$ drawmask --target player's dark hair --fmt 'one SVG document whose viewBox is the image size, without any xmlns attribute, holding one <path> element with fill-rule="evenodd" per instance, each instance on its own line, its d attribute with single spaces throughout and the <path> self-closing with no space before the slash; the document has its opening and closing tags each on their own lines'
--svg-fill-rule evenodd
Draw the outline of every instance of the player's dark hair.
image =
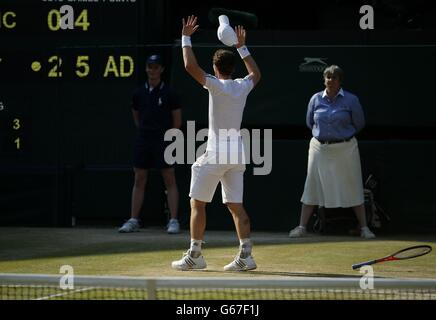
<svg viewBox="0 0 436 320">
<path fill-rule="evenodd" d="M 227 76 L 231 76 L 233 73 L 235 69 L 236 61 L 236 57 L 234 53 L 232 51 L 224 49 L 220 49 L 215 52 L 215 53 L 213 57 L 213 63 L 221 74 Z"/>
</svg>

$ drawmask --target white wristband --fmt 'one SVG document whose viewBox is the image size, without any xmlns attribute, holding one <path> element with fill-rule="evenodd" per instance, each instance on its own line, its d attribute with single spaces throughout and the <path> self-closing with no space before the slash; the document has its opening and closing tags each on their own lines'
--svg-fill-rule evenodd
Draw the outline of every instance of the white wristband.
<svg viewBox="0 0 436 320">
<path fill-rule="evenodd" d="M 192 47 L 191 38 L 192 37 L 183 35 L 182 38 L 181 42 L 182 44 L 182 48 L 185 47 Z"/>
<path fill-rule="evenodd" d="M 238 48 L 237 49 L 238 52 L 241 58 L 242 59 L 243 59 L 250 55 L 250 53 L 247 47 L 245 45 L 243 46 L 242 46 Z"/>
</svg>

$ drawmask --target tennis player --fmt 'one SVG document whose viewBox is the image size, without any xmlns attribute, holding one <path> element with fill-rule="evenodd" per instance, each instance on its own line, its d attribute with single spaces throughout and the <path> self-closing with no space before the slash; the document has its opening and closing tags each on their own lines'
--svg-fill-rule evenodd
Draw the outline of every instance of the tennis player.
<svg viewBox="0 0 436 320">
<path fill-rule="evenodd" d="M 233 261 L 223 268 L 229 271 L 241 271 L 252 270 L 257 267 L 252 255 L 252 243 L 250 239 L 250 221 L 243 205 L 243 176 L 245 169 L 245 164 L 241 160 L 243 151 L 242 138 L 236 139 L 236 144 L 230 145 L 234 140 L 222 135 L 223 131 L 237 131 L 240 135 L 240 127 L 243 113 L 248 95 L 261 78 L 261 73 L 253 58 L 245 45 L 246 35 L 245 29 L 241 26 L 236 27 L 236 31 L 238 42 L 236 46 L 249 74 L 243 79 L 231 79 L 235 68 L 236 56 L 231 50 L 218 49 L 213 56 L 213 67 L 215 75 L 206 74 L 198 64 L 192 49 L 190 36 L 198 29 L 197 17 L 189 16 L 187 20 L 183 19 L 182 38 L 182 46 L 185 69 L 200 84 L 209 91 L 209 123 L 208 140 L 206 152 L 193 164 L 192 169 L 190 192 L 191 202 L 191 212 L 190 223 L 191 243 L 190 248 L 179 261 L 172 261 L 172 268 L 180 270 L 203 269 L 207 266 L 201 252 L 201 246 L 203 241 L 206 225 L 206 204 L 212 201 L 217 185 L 221 182 L 223 202 L 227 207 L 232 215 L 240 243 L 240 248 L 239 252 Z M 223 158 L 228 160 L 227 155 L 234 159 L 231 153 L 240 152 L 236 162 L 230 161 L 221 162 Z"/>
</svg>

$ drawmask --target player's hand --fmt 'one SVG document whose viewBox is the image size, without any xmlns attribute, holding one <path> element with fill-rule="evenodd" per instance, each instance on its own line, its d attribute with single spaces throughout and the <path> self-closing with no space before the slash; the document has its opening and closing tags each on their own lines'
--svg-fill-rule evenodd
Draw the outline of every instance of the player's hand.
<svg viewBox="0 0 436 320">
<path fill-rule="evenodd" d="M 197 22 L 197 17 L 193 15 L 189 16 L 185 22 L 185 18 L 182 19 L 182 35 L 185 36 L 191 36 L 199 27 L 200 26 L 196 24 Z"/>
<path fill-rule="evenodd" d="M 238 26 L 235 27 L 235 32 L 237 36 L 238 43 L 236 44 L 236 48 L 238 48 L 244 46 L 246 41 L 246 31 L 243 26 L 238 25 Z"/>
</svg>

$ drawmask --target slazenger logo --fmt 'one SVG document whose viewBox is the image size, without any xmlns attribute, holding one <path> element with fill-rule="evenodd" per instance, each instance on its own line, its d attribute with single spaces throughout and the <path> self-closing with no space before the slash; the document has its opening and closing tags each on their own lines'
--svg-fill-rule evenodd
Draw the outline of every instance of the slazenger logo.
<svg viewBox="0 0 436 320">
<path fill-rule="evenodd" d="M 299 65 L 299 71 L 302 72 L 323 72 L 326 67 L 327 67 L 327 63 L 322 60 L 326 60 L 328 58 L 320 58 L 304 57 L 304 62 Z"/>
</svg>

